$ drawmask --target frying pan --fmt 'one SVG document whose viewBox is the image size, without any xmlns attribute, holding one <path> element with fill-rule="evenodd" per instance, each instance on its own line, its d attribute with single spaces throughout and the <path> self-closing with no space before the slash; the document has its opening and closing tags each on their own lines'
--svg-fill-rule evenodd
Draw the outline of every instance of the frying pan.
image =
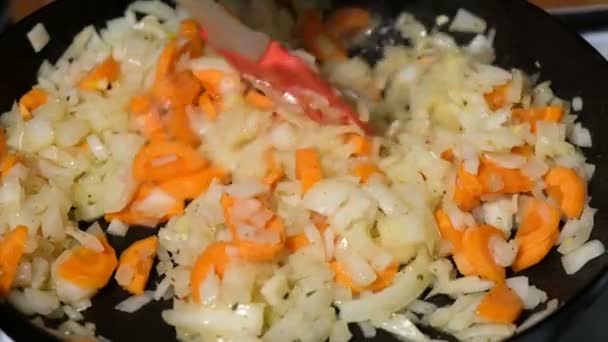
<svg viewBox="0 0 608 342">
<path fill-rule="evenodd" d="M 495 45 L 498 65 L 506 68 L 517 67 L 532 73 L 539 72 L 541 80 L 551 80 L 553 88 L 560 97 L 567 99 L 580 95 L 584 100 L 584 112 L 580 120 L 590 129 L 594 142 L 594 147 L 584 151 L 589 160 L 597 166 L 596 174 L 589 186 L 592 199 L 592 206 L 599 209 L 592 237 L 608 245 L 608 159 L 603 158 L 608 152 L 608 136 L 603 136 L 608 129 L 608 97 L 604 95 L 608 86 L 608 63 L 587 43 L 543 11 L 521 0 L 410 0 L 404 1 L 371 0 L 367 1 L 336 1 L 333 6 L 357 5 L 366 7 L 389 23 L 402 11 L 410 11 L 428 25 L 432 24 L 436 16 L 442 14 L 453 16 L 458 8 L 465 8 L 483 17 L 497 32 Z M 37 70 L 43 59 L 56 60 L 70 43 L 74 35 L 87 25 L 93 24 L 100 28 L 111 18 L 122 16 L 130 0 L 98 1 L 62 0 L 45 7 L 19 23 L 0 36 L 0 46 L 4 48 L 0 54 L 0 111 L 8 110 L 14 101 L 35 83 Z M 561 307 L 557 312 L 535 327 L 513 338 L 517 341 L 552 341 L 566 326 L 570 320 L 591 304 L 608 284 L 608 277 L 605 273 L 608 262 L 608 253 L 596 258 L 573 276 L 566 276 L 561 266 L 559 253 L 553 251 L 540 264 L 522 273 L 530 278 L 531 283 L 546 291 L 549 297 L 559 299 Z M 175 331 L 161 320 L 160 311 L 171 306 L 170 302 L 153 302 L 132 315 L 114 310 L 114 306 L 129 295 L 112 282 L 93 299 L 93 306 L 85 312 L 86 320 L 96 324 L 97 333 L 113 341 L 175 341 Z M 17 341 L 56 341 L 56 339 L 30 324 L 28 319 L 6 303 L 0 303 L 0 328 Z M 380 45 L 396 43 L 399 39 L 389 32 L 370 38 L 372 42 L 352 51 L 373 62 L 380 57 Z M 50 44 L 41 52 L 35 55 L 26 38 L 26 33 L 39 21 L 44 24 L 51 36 Z M 119 253 L 132 242 L 155 233 L 153 229 L 131 228 L 126 238 L 109 237 L 110 242 Z M 390 334 L 379 331 L 374 341 L 396 341 Z M 354 328 L 355 340 L 363 341 L 361 334 Z M 153 287 L 158 278 L 153 275 L 149 285 Z M 447 338 L 435 332 L 424 330 L 432 335 Z M 463 42 L 472 37 L 458 36 Z"/>
</svg>

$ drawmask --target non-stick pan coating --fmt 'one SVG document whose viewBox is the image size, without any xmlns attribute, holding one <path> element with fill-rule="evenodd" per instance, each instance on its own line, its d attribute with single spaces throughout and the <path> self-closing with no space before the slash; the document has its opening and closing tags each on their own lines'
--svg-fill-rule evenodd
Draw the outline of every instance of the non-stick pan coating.
<svg viewBox="0 0 608 342">
<path fill-rule="evenodd" d="M 584 41 L 548 15 L 522 0 L 397 0 L 393 1 L 371 0 L 367 1 L 337 1 L 338 5 L 355 4 L 367 7 L 387 20 L 395 17 L 402 11 L 408 11 L 430 24 L 437 15 L 444 14 L 451 16 L 461 7 L 468 9 L 486 19 L 490 27 L 497 29 L 496 45 L 497 62 L 500 66 L 521 68 L 528 72 L 540 72 L 541 80 L 550 80 L 557 95 L 567 100 L 580 95 L 584 101 L 584 111 L 581 120 L 592 133 L 594 147 L 584 151 L 590 161 L 598 166 L 590 186 L 593 207 L 599 209 L 592 237 L 608 244 L 608 161 L 602 157 L 608 153 L 608 63 Z M 36 82 L 36 71 L 44 59 L 56 60 L 70 43 L 74 35 L 87 25 L 103 26 L 108 19 L 123 15 L 129 0 L 96 1 L 65 0 L 56 2 L 27 18 L 0 36 L 0 111 L 8 111 L 14 102 Z M 552 252 L 544 261 L 523 273 L 538 287 L 546 291 L 550 298 L 558 298 L 564 307 L 540 325 L 514 339 L 518 341 L 550 341 L 565 328 L 566 324 L 593 301 L 608 282 L 608 277 L 604 276 L 608 259 L 606 254 L 589 263 L 574 276 L 565 276 L 558 253 Z M 113 309 L 117 303 L 129 296 L 113 282 L 93 299 L 93 307 L 85 312 L 86 320 L 96 323 L 97 333 L 113 341 L 175 341 L 175 334 L 172 328 L 162 322 L 160 311 L 172 304 L 168 302 L 150 304 L 134 314 L 126 314 Z M 19 342 L 54 340 L 29 324 L 27 319 L 5 304 L 0 304 L 0 328 Z M 26 38 L 26 33 L 38 22 L 43 23 L 51 35 L 51 43 L 40 53 L 35 55 Z M 134 240 L 153 234 L 153 229 L 130 229 L 127 238 L 110 237 L 110 242 L 119 253 Z M 380 331 L 375 341 L 394 341 L 392 337 Z M 377 51 L 368 48 L 360 51 L 372 59 L 377 57 Z M 391 39 L 378 39 L 379 42 L 385 43 Z M 364 340 L 356 333 L 357 340 Z"/>
</svg>

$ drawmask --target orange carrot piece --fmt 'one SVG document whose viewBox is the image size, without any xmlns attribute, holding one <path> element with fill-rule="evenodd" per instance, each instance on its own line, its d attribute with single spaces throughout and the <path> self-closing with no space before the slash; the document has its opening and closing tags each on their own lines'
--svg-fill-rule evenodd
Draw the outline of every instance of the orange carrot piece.
<svg viewBox="0 0 608 342">
<path fill-rule="evenodd" d="M 517 272 L 532 266 L 540 262 L 550 251 L 555 244 L 559 236 L 560 213 L 558 209 L 539 199 L 531 199 L 524 209 L 521 222 L 518 228 L 515 238 L 519 245 L 519 250 L 516 258 L 511 268 Z"/>
<path fill-rule="evenodd" d="M 501 108 L 503 108 L 506 104 L 506 100 L 507 94 L 511 85 L 510 81 L 502 85 L 496 87 L 491 91 L 485 94 L 484 95 L 485 100 L 488 105 L 493 112 Z"/>
<path fill-rule="evenodd" d="M 16 273 L 17 268 L 24 251 L 24 247 L 28 236 L 28 228 L 24 226 L 18 226 L 6 234 L 0 241 L 0 298 L 8 295 L 12 286 Z"/>
<path fill-rule="evenodd" d="M 355 166 L 354 173 L 360 180 L 361 183 L 366 184 L 367 184 L 372 175 L 377 174 L 383 175 L 381 171 L 373 164 L 368 162 L 361 162 Z"/>
<path fill-rule="evenodd" d="M 197 303 L 201 304 L 201 295 L 200 290 L 201 286 L 206 279 L 210 270 L 213 269 L 217 276 L 221 279 L 223 276 L 224 272 L 231 260 L 230 256 L 227 253 L 226 249 L 229 245 L 223 242 L 215 242 L 206 247 L 206 248 L 198 257 L 191 272 L 190 281 L 190 287 L 193 299 Z"/>
<path fill-rule="evenodd" d="M 533 182 L 522 172 L 517 169 L 509 169 L 501 167 L 490 161 L 484 158 L 482 158 L 479 169 L 478 178 L 482 185 L 484 194 L 508 194 L 525 193 L 531 191 L 533 187 Z M 503 186 L 499 191 L 493 191 L 492 182 L 497 179 L 500 180 Z"/>
<path fill-rule="evenodd" d="M 197 134 L 192 130 L 188 116 L 184 107 L 181 106 L 171 109 L 166 118 L 167 129 L 174 138 L 188 145 L 195 146 L 199 144 L 200 140 Z"/>
<path fill-rule="evenodd" d="M 160 183 L 159 186 L 163 191 L 175 198 L 182 199 L 192 199 L 196 198 L 201 194 L 205 192 L 214 179 L 218 179 L 222 183 L 226 181 L 227 175 L 225 171 L 218 167 L 214 166 L 211 166 L 205 169 L 188 174 L 174 177 Z"/>
<path fill-rule="evenodd" d="M 117 80 L 120 74 L 120 65 L 110 56 L 97 66 L 86 75 L 79 83 L 79 89 L 87 91 L 100 90 L 104 90 L 106 86 Z"/>
<path fill-rule="evenodd" d="M 167 44 L 163 50 L 161 54 L 157 63 L 156 70 L 156 80 L 157 82 L 161 79 L 173 73 L 178 57 L 179 53 L 176 39 L 171 39 Z"/>
<path fill-rule="evenodd" d="M 344 60 L 346 57 L 346 52 L 325 30 L 322 19 L 321 13 L 317 10 L 310 10 L 302 16 L 301 26 L 302 40 L 304 48 L 315 56 L 319 61 L 338 60 Z"/>
<path fill-rule="evenodd" d="M 512 117 L 516 119 L 521 122 L 526 122 L 530 123 L 531 130 L 534 134 L 536 131 L 536 123 L 539 121 L 560 122 L 564 114 L 564 108 L 557 106 L 546 106 L 548 107 L 530 108 L 516 108 L 512 110 Z"/>
<path fill-rule="evenodd" d="M 136 295 L 143 293 L 149 278 L 150 273 L 157 250 L 158 240 L 156 236 L 151 236 L 141 240 L 139 240 L 132 244 L 125 250 L 122 253 L 119 260 L 119 268 L 122 266 L 131 267 L 134 271 L 133 277 L 129 283 L 123 284 L 119 283 L 119 285 L 129 292 Z"/>
<path fill-rule="evenodd" d="M 21 97 L 19 101 L 19 107 L 21 116 L 25 121 L 30 120 L 32 116 L 31 112 L 37 108 L 45 104 L 48 100 L 48 94 L 45 90 L 38 88 L 33 88 L 28 92 Z"/>
<path fill-rule="evenodd" d="M 178 32 L 178 36 L 182 38 L 190 40 L 193 39 L 199 38 L 199 28 L 198 24 L 195 19 L 187 18 L 189 19 L 184 19 L 180 24 L 180 26 Z"/>
<path fill-rule="evenodd" d="M 131 112 L 138 115 L 142 115 L 147 113 L 151 110 L 152 106 L 151 102 L 149 97 L 144 95 L 137 95 L 132 98 L 129 105 L 129 108 Z"/>
<path fill-rule="evenodd" d="M 220 70 L 212 69 L 206 69 L 204 70 L 193 71 L 194 76 L 199 80 L 206 92 L 210 95 L 213 100 L 219 99 L 221 93 L 220 88 L 221 83 L 226 76 L 225 72 Z"/>
<path fill-rule="evenodd" d="M 133 174 L 136 180 L 141 181 L 163 181 L 179 175 L 184 175 L 201 169 L 207 165 L 207 162 L 198 151 L 187 145 L 181 142 L 175 141 L 161 141 L 147 144 L 141 149 L 135 157 L 133 164 Z"/>
<path fill-rule="evenodd" d="M 197 78 L 189 71 L 185 71 L 175 74 L 169 75 L 160 79 L 155 82 L 152 92 L 153 96 L 160 100 L 161 104 L 167 107 L 177 107 L 190 105 L 194 103 L 201 91 L 201 85 Z"/>
<path fill-rule="evenodd" d="M 516 146 L 511 149 L 511 153 L 517 154 L 528 158 L 532 157 L 534 154 L 534 150 L 533 146 L 525 144 L 527 145 L 517 146 Z"/>
<path fill-rule="evenodd" d="M 94 251 L 84 246 L 79 246 L 70 251 L 69 257 L 58 266 L 58 274 L 63 278 L 83 288 L 96 289 L 101 289 L 109 282 L 118 262 L 115 251 L 108 243 L 104 235 L 99 235 L 98 238 L 104 247 L 104 251 L 100 252 Z"/>
<path fill-rule="evenodd" d="M 137 203 L 147 198 L 156 187 L 154 184 L 148 183 L 143 183 L 138 188 L 130 204 L 125 208 L 119 212 L 110 213 L 106 213 L 104 217 L 106 221 L 110 222 L 113 219 L 117 219 L 125 223 L 132 225 L 138 225 L 150 227 L 154 227 L 160 222 L 167 222 L 171 217 L 182 214 L 185 208 L 184 199 L 176 197 L 176 202 L 168 211 L 164 217 L 160 218 L 155 218 L 149 217 L 134 208 Z"/>
<path fill-rule="evenodd" d="M 468 172 L 464 167 L 464 163 L 462 163 L 459 168 L 454 191 L 454 200 L 463 211 L 470 211 L 479 205 L 480 201 L 479 199 L 483 192 L 483 187 L 477 176 Z"/>
<path fill-rule="evenodd" d="M 490 238 L 494 236 L 499 236 L 504 238 L 504 233 L 500 230 L 494 227 L 487 225 L 480 226 L 466 229 L 463 235 L 461 248 L 462 254 L 471 267 L 472 273 L 464 275 L 476 275 L 493 281 L 496 283 L 500 283 L 504 281 L 506 275 L 505 268 L 495 263 L 489 244 Z"/>
<path fill-rule="evenodd" d="M 352 145 L 354 148 L 354 155 L 359 157 L 368 156 L 371 154 L 372 146 L 371 142 L 365 137 L 355 133 L 349 133 L 345 135 L 345 142 Z"/>
<path fill-rule="evenodd" d="M 572 219 L 578 218 L 582 213 L 585 203 L 587 195 L 585 180 L 572 169 L 563 167 L 553 167 L 545 176 L 546 190 L 548 194 L 555 202 L 559 204 L 562 211 L 567 218 Z"/>
<path fill-rule="evenodd" d="M 477 308 L 477 314 L 481 317 L 490 322 L 506 324 L 511 324 L 515 322 L 523 310 L 523 303 L 519 296 L 510 288 L 505 284 L 501 283 L 495 285 L 483 298 Z"/>
<path fill-rule="evenodd" d="M 452 244 L 453 248 L 453 255 L 459 250 L 461 246 L 464 233 L 464 230 L 459 230 L 454 227 L 450 220 L 449 216 L 442 210 L 438 209 L 435 213 L 435 218 L 441 235 L 443 239 L 448 241 Z"/>
<path fill-rule="evenodd" d="M 366 28 L 370 22 L 370 16 L 369 11 L 361 8 L 353 7 L 348 8 L 342 8 L 334 11 L 326 21 L 326 26 L 328 35 L 335 39 L 344 39 Z"/>
<path fill-rule="evenodd" d="M 302 192 L 305 193 L 322 178 L 322 174 L 319 156 L 316 150 L 312 148 L 303 148 L 296 151 L 296 178 L 301 181 L 302 187 Z"/>
<path fill-rule="evenodd" d="M 266 153 L 265 156 L 267 168 L 266 174 L 262 182 L 270 187 L 274 187 L 279 180 L 284 177 L 284 171 L 277 159 L 276 153 L 273 149 L 269 149 Z"/>
<path fill-rule="evenodd" d="M 217 110 L 212 98 L 209 94 L 210 93 L 206 92 L 200 95 L 198 103 L 201 109 L 202 109 L 209 120 L 214 120 L 217 118 L 218 114 Z"/>
<path fill-rule="evenodd" d="M 441 153 L 440 157 L 444 160 L 451 162 L 454 160 L 454 154 L 452 149 L 451 148 L 446 150 Z"/>
<path fill-rule="evenodd" d="M 259 109 L 263 111 L 271 111 L 274 107 L 274 103 L 270 98 L 263 94 L 255 90 L 251 90 L 247 92 L 245 97 L 245 101 L 250 105 Z"/>
<path fill-rule="evenodd" d="M 376 273 L 377 279 L 371 284 L 363 288 L 354 284 L 350 275 L 337 261 L 332 261 L 330 264 L 330 268 L 335 272 L 335 282 L 343 287 L 351 289 L 353 294 L 357 294 L 365 290 L 369 290 L 375 292 L 377 292 L 391 285 L 395 275 L 398 270 L 398 263 L 391 263 L 385 270 Z"/>
<path fill-rule="evenodd" d="M 19 162 L 19 157 L 16 155 L 12 153 L 8 153 L 5 158 L 1 161 L 0 172 L 2 177 L 5 177 L 10 171 L 13 167 L 15 165 Z"/>
</svg>

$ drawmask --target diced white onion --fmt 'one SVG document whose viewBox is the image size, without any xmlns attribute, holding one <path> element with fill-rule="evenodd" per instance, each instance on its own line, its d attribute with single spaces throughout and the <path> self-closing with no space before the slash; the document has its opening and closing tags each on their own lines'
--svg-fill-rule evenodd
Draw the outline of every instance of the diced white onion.
<svg viewBox="0 0 608 342">
<path fill-rule="evenodd" d="M 203 304 L 207 305 L 213 302 L 218 298 L 220 290 L 220 281 L 213 267 L 211 267 L 207 273 L 207 274 L 199 289 L 201 300 Z"/>
<path fill-rule="evenodd" d="M 153 300 L 153 291 L 145 291 L 143 294 L 139 295 L 132 296 L 121 302 L 117 305 L 115 307 L 116 310 L 125 312 L 130 313 L 136 312 L 144 306 L 149 303 Z"/>
<path fill-rule="evenodd" d="M 104 252 L 104 247 L 96 236 L 80 230 L 75 228 L 70 228 L 66 230 L 67 234 L 72 237 L 85 247 L 90 249 L 96 252 Z"/>
<path fill-rule="evenodd" d="M 36 53 L 40 52 L 48 43 L 50 40 L 49 34 L 46 29 L 42 23 L 38 23 L 27 33 L 27 37 L 32 47 Z"/>
<path fill-rule="evenodd" d="M 570 275 L 575 273 L 579 270 L 587 263 L 593 259 L 601 255 L 605 252 L 605 248 L 603 244 L 598 240 L 594 240 L 588 242 L 574 250 L 565 255 L 561 257 L 562 264 L 566 273 Z"/>
<path fill-rule="evenodd" d="M 162 298 L 168 293 L 171 286 L 171 278 L 169 277 L 164 277 L 161 281 L 157 286 L 153 294 L 153 296 L 154 300 L 158 301 Z"/>
<path fill-rule="evenodd" d="M 115 218 L 111 220 L 110 224 L 108 225 L 107 232 L 112 235 L 121 236 L 126 236 L 129 226 L 125 223 L 120 220 Z"/>
<path fill-rule="evenodd" d="M 568 138 L 574 144 L 581 147 L 592 147 L 592 140 L 590 131 L 586 128 L 581 125 L 581 123 L 577 123 L 573 125 Z"/>
<path fill-rule="evenodd" d="M 485 156 L 491 161 L 501 167 L 509 169 L 517 169 L 523 166 L 527 161 L 526 157 L 519 155 L 511 153 L 486 153 Z"/>
<path fill-rule="evenodd" d="M 365 338 L 372 338 L 376 336 L 377 332 L 375 327 L 368 322 L 361 322 L 357 323 Z"/>
<path fill-rule="evenodd" d="M 242 182 L 240 183 L 234 183 L 225 187 L 224 186 L 224 191 L 228 194 L 240 198 L 249 198 L 257 196 L 266 193 L 270 189 L 266 185 L 256 182 Z"/>
<path fill-rule="evenodd" d="M 86 139 L 87 143 L 92 154 L 99 160 L 103 161 L 107 159 L 108 157 L 108 152 L 106 148 L 99 138 L 96 134 L 91 134 L 93 135 L 89 135 Z"/>
<path fill-rule="evenodd" d="M 572 108 L 574 111 L 579 112 L 583 110 L 583 99 L 579 96 L 575 96 L 572 100 Z"/>
<path fill-rule="evenodd" d="M 457 12 L 449 27 L 449 31 L 458 32 L 483 33 L 486 29 L 487 25 L 485 21 L 479 17 L 468 11 L 462 8 L 460 8 Z"/>
<path fill-rule="evenodd" d="M 508 242 L 501 237 L 494 235 L 489 240 L 489 248 L 493 256 L 495 262 L 499 265 L 506 267 L 511 266 L 514 261 L 518 251 L 519 250 L 517 241 L 514 239 Z"/>
<path fill-rule="evenodd" d="M 557 309 L 559 303 L 557 299 L 553 299 L 548 301 L 545 309 L 539 312 L 533 314 L 516 329 L 517 333 L 524 331 L 533 326 L 547 317 Z"/>
</svg>

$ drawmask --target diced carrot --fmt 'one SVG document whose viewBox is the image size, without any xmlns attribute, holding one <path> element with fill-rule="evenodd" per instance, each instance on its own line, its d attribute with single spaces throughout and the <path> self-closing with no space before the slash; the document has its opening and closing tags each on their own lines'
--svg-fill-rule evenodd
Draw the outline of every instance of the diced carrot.
<svg viewBox="0 0 608 342">
<path fill-rule="evenodd" d="M 192 199 L 196 198 L 201 194 L 205 192 L 213 180 L 216 179 L 223 183 L 226 179 L 227 175 L 225 171 L 218 167 L 214 166 L 210 166 L 205 169 L 188 174 L 174 177 L 160 183 L 159 186 L 162 190 L 175 198 L 184 199 Z"/>
<path fill-rule="evenodd" d="M 183 143 L 176 141 L 161 141 L 147 144 L 136 154 L 133 164 L 133 174 L 135 179 L 139 181 L 163 181 L 177 176 L 191 173 L 199 170 L 206 166 L 207 162 L 200 153 L 191 147 Z"/>
<path fill-rule="evenodd" d="M 200 140 L 197 134 L 192 130 L 189 118 L 184 107 L 180 106 L 181 107 L 176 107 L 171 110 L 166 117 L 166 122 L 168 130 L 173 137 L 178 140 L 188 145 L 195 146 L 199 144 Z"/>
<path fill-rule="evenodd" d="M 19 103 L 20 114 L 25 121 L 30 120 L 32 116 L 31 112 L 37 108 L 43 105 L 47 102 L 48 98 L 48 94 L 45 90 L 38 88 L 33 88 L 28 92 L 20 98 Z"/>
<path fill-rule="evenodd" d="M 313 54 L 319 61 L 338 60 L 344 60 L 346 57 L 346 51 L 327 33 L 323 24 L 321 13 L 317 10 L 310 10 L 302 16 L 301 26 L 302 40 L 304 48 Z"/>
<path fill-rule="evenodd" d="M 153 96 L 160 100 L 161 104 L 167 107 L 178 107 L 190 105 L 194 103 L 201 91 L 201 85 L 196 77 L 189 71 L 185 71 L 169 75 L 160 79 L 155 82 L 152 92 Z"/>
<path fill-rule="evenodd" d="M 98 238 L 104 247 L 103 252 L 98 252 L 90 249 L 84 246 L 78 246 L 71 250 L 69 256 L 58 267 L 58 274 L 63 278 L 81 287 L 91 289 L 101 289 L 109 282 L 118 262 L 114 249 L 108 243 L 104 235 L 99 235 Z"/>
<path fill-rule="evenodd" d="M 157 63 L 156 70 L 156 80 L 157 82 L 161 79 L 173 73 L 178 57 L 179 53 L 176 39 L 171 39 L 167 44 L 163 50 L 161 54 Z"/>
<path fill-rule="evenodd" d="M 245 101 L 250 105 L 259 109 L 263 111 L 271 111 L 274 107 L 274 103 L 270 98 L 263 94 L 257 91 L 252 89 L 252 90 L 248 91 L 245 97 Z"/>
<path fill-rule="evenodd" d="M 215 100 L 219 99 L 221 93 L 220 90 L 220 85 L 226 76 L 225 72 L 215 69 L 206 69 L 202 70 L 197 70 L 193 71 L 194 76 L 199 80 L 206 92 L 208 92 L 212 99 Z"/>
<path fill-rule="evenodd" d="M 100 90 L 104 90 L 108 85 L 117 80 L 120 74 L 120 65 L 110 56 L 88 73 L 79 83 L 79 89 L 87 91 Z"/>
<path fill-rule="evenodd" d="M 503 108 L 506 104 L 506 100 L 507 94 L 511 85 L 510 81 L 502 85 L 495 87 L 492 91 L 485 94 L 484 95 L 485 100 L 488 105 L 493 112 L 501 108 Z"/>
<path fill-rule="evenodd" d="M 494 163 L 482 157 L 478 173 L 478 178 L 482 186 L 484 194 L 508 194 L 525 193 L 531 191 L 534 184 L 525 174 L 518 169 L 509 169 L 501 167 Z M 493 183 L 497 181 L 501 182 L 503 187 L 496 191 L 494 184 Z"/>
<path fill-rule="evenodd" d="M 366 28 L 370 22 L 370 12 L 362 8 L 351 7 L 349 8 L 342 8 L 335 11 L 329 17 L 326 22 L 327 33 L 334 39 L 344 39 Z"/>
<path fill-rule="evenodd" d="M 119 285 L 129 292 L 136 295 L 143 293 L 149 278 L 150 273 L 156 253 L 157 249 L 158 240 L 156 236 L 150 236 L 150 237 L 137 241 L 129 246 L 127 249 L 122 252 L 118 263 L 119 267 L 131 267 L 134 272 L 133 277 L 129 283 L 123 284 L 119 283 Z"/>
<path fill-rule="evenodd" d="M 154 227 L 160 222 L 167 222 L 171 217 L 179 215 L 183 213 L 185 206 L 183 198 L 175 198 L 176 200 L 173 206 L 169 208 L 163 217 L 159 218 L 155 218 L 147 216 L 143 213 L 135 209 L 135 206 L 141 201 L 147 198 L 156 187 L 154 184 L 148 183 L 142 183 L 137 190 L 130 204 L 119 212 L 110 213 L 106 213 L 104 217 L 106 221 L 110 222 L 113 219 L 117 219 L 125 223 L 132 225 L 138 225 L 150 227 Z"/>
<path fill-rule="evenodd" d="M 494 227 L 487 225 L 481 225 L 477 227 L 470 227 L 464 230 L 461 247 L 462 255 L 470 265 L 473 274 L 463 274 L 466 275 L 477 275 L 483 278 L 491 280 L 497 283 L 504 282 L 506 273 L 505 268 L 499 265 L 495 261 L 489 246 L 490 239 L 494 236 L 504 237 L 504 233 L 500 230 Z"/>
<path fill-rule="evenodd" d="M 359 134 L 353 133 L 349 133 L 345 135 L 345 142 L 352 145 L 354 148 L 354 155 L 360 157 L 368 156 L 371 154 L 372 146 L 371 142 L 366 137 Z"/>
<path fill-rule="evenodd" d="M 523 303 L 519 296 L 510 288 L 505 283 L 499 283 L 494 286 L 483 298 L 477 308 L 477 314 L 484 319 L 491 322 L 505 324 L 513 324 L 519 316 L 523 310 Z"/>
<path fill-rule="evenodd" d="M 200 293 L 201 287 L 207 277 L 210 270 L 213 269 L 217 276 L 221 279 L 227 266 L 230 263 L 231 259 L 226 250 L 229 245 L 223 242 L 215 242 L 206 247 L 206 249 L 200 254 L 195 263 L 191 272 L 190 281 L 190 287 L 193 299 L 197 303 L 201 303 L 202 294 Z"/>
<path fill-rule="evenodd" d="M 311 220 L 315 226 L 320 232 L 322 234 L 324 233 L 325 229 L 329 227 L 329 223 L 327 222 L 327 218 L 323 215 L 319 214 L 315 212 L 311 212 L 310 217 Z"/>
<path fill-rule="evenodd" d="M 144 114 L 143 113 L 144 125 L 143 129 L 144 131 L 144 135 L 151 141 L 161 141 L 168 140 L 168 136 L 164 129 L 164 127 L 160 117 L 159 111 L 153 107 L 151 110 Z"/>
<path fill-rule="evenodd" d="M 539 263 L 550 251 L 555 244 L 559 236 L 560 213 L 558 209 L 539 199 L 531 199 L 524 209 L 521 222 L 518 228 L 515 239 L 517 240 L 519 246 L 519 250 L 516 258 L 511 268 L 517 272 Z"/>
<path fill-rule="evenodd" d="M 354 284 L 350 275 L 337 261 L 332 261 L 330 264 L 330 268 L 334 271 L 336 283 L 351 290 L 353 294 L 357 294 L 365 290 L 369 290 L 375 292 L 377 292 L 391 285 L 395 275 L 398 270 L 398 263 L 391 263 L 387 268 L 380 272 L 376 272 L 377 278 L 373 283 L 363 288 Z"/>
<path fill-rule="evenodd" d="M 454 189 L 454 200 L 463 211 L 470 211 L 479 205 L 480 201 L 479 199 L 483 192 L 483 187 L 477 176 L 468 172 L 464 167 L 464 163 L 462 163 L 459 168 Z"/>
<path fill-rule="evenodd" d="M 382 173 L 374 164 L 367 162 L 361 162 L 356 165 L 354 170 L 354 174 L 359 178 L 361 183 L 366 184 L 368 183 L 370 177 L 375 174 L 379 174 L 382 175 Z"/>
<path fill-rule="evenodd" d="M 322 172 L 318 152 L 312 148 L 301 148 L 296 151 L 296 178 L 301 181 L 302 187 L 302 192 L 305 193 L 322 178 Z"/>
<path fill-rule="evenodd" d="M 0 239 L 0 298 L 8 295 L 12 286 L 20 260 L 23 254 L 25 245 L 28 235 L 28 228 L 24 226 L 17 226 L 16 228 L 5 234 L 5 236 Z"/>
<path fill-rule="evenodd" d="M 585 180 L 572 169 L 563 167 L 552 167 L 545 176 L 546 190 L 548 194 L 555 202 L 559 204 L 562 211 L 567 218 L 572 219 L 578 218 L 582 213 L 586 200 L 587 192 Z"/>
<path fill-rule="evenodd" d="M 214 120 L 217 118 L 218 114 L 216 107 L 212 98 L 209 94 L 208 92 L 204 92 L 204 93 L 200 95 L 198 103 L 201 109 L 202 109 L 209 120 Z"/>
<path fill-rule="evenodd" d="M 266 153 L 265 156 L 267 168 L 266 174 L 262 182 L 270 187 L 274 187 L 279 180 L 284 177 L 284 171 L 277 159 L 276 153 L 273 149 L 269 149 Z"/>
<path fill-rule="evenodd" d="M 446 150 L 441 153 L 440 157 L 444 160 L 451 162 L 454 160 L 454 154 L 452 149 L 451 148 Z"/>
<path fill-rule="evenodd" d="M 138 95 L 136 96 L 135 96 L 131 99 L 129 107 L 131 112 L 138 115 L 142 115 L 147 113 L 151 110 L 152 106 L 151 102 L 148 96 L 142 95 Z"/>
<path fill-rule="evenodd" d="M 4 177 L 8 174 L 15 164 L 16 165 L 19 161 L 19 157 L 16 155 L 12 153 L 8 153 L 5 158 L 1 161 L 0 172 L 1 172 L 1 176 Z"/>
<path fill-rule="evenodd" d="M 6 134 L 4 130 L 5 129 L 0 128 L 0 161 L 2 161 L 6 158 L 9 153 L 8 148 Z"/>
<path fill-rule="evenodd" d="M 459 250 L 461 246 L 464 233 L 464 230 L 459 230 L 454 227 L 450 220 L 449 216 L 442 210 L 438 209 L 435 213 L 435 218 L 441 235 L 443 239 L 448 241 L 452 244 L 453 248 L 453 255 Z"/>
<path fill-rule="evenodd" d="M 533 146 L 527 144 L 520 146 L 516 146 L 511 149 L 511 153 L 512 153 L 529 158 L 533 156 L 534 154 L 534 150 Z"/>
<path fill-rule="evenodd" d="M 548 107 L 530 108 L 518 108 L 512 109 L 512 117 L 517 120 L 521 122 L 526 122 L 530 123 L 531 130 L 534 134 L 536 131 L 536 123 L 539 121 L 560 122 L 564 114 L 564 109 L 559 106 L 546 106 Z"/>
<path fill-rule="evenodd" d="M 180 25 L 178 33 L 179 37 L 190 40 L 193 39 L 199 38 L 199 28 L 198 24 L 195 19 L 187 18 L 189 19 L 184 19 L 180 24 Z"/>
</svg>

